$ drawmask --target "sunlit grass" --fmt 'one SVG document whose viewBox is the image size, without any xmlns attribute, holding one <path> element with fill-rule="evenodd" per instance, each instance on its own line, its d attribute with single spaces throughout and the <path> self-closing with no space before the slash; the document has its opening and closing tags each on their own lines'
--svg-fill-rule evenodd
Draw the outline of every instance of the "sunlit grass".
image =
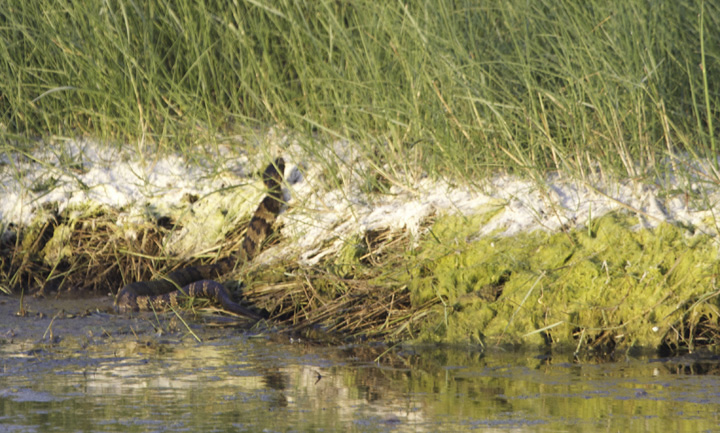
<svg viewBox="0 0 720 433">
<path fill-rule="evenodd" d="M 674 155 L 715 156 L 715 132 L 711 119 L 718 116 L 719 33 L 720 9 L 714 4 L 686 0 L 653 4 L 640 0 L 609 2 L 540 1 L 472 2 L 432 0 L 412 2 L 259 1 L 207 2 L 186 1 L 110 2 L 95 0 L 46 6 L 42 3 L 8 0 L 0 8 L 0 127 L 7 138 L 90 135 L 116 143 L 131 143 L 141 150 L 181 151 L 190 154 L 202 151 L 204 144 L 242 128 L 279 125 L 304 133 L 351 138 L 364 146 L 367 159 L 391 173 L 417 164 L 430 173 L 459 175 L 470 180 L 503 169 L 530 176 L 558 169 L 582 176 L 597 167 L 633 177 L 663 169 L 660 162 Z M 311 140 L 309 146 L 322 146 L 322 140 Z"/>
</svg>

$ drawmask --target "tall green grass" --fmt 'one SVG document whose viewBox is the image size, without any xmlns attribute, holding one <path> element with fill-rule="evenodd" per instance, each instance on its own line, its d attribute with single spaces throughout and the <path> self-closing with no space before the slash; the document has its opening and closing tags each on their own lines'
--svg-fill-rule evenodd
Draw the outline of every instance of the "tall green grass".
<svg viewBox="0 0 720 433">
<path fill-rule="evenodd" d="M 501 169 L 533 174 L 560 168 L 583 176 L 596 167 L 636 177 L 663 167 L 661 162 L 678 153 L 707 158 L 716 154 L 720 88 L 720 8 L 716 2 L 632 0 L 544 0 L 470 1 L 422 0 L 402 2 L 307 0 L 164 1 L 88 0 L 82 2 L 5 0 L 0 5 L 0 131 L 7 137 L 89 135 L 119 142 L 141 140 L 168 150 L 196 151 L 193 144 L 242 127 L 280 125 L 303 132 L 356 139 L 379 168 L 389 162 L 390 170 L 416 162 L 427 171 L 476 177 Z"/>
</svg>

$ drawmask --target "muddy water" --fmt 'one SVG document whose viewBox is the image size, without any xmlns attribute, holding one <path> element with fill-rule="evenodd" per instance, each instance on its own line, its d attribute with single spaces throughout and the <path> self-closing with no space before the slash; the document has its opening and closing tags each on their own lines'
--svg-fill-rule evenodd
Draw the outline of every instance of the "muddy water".
<svg viewBox="0 0 720 433">
<path fill-rule="evenodd" d="M 109 306 L 109 300 L 77 301 L 31 301 L 25 318 L 13 314 L 20 308 L 15 298 L 0 298 L 0 431 L 23 432 L 56 431 L 112 432 L 155 431 L 382 432 L 453 432 L 464 431 L 523 432 L 668 431 L 683 432 L 720 431 L 720 376 L 712 374 L 719 365 L 714 360 L 630 358 L 608 364 L 572 363 L 569 356 L 549 356 L 531 352 L 478 351 L 476 347 L 455 349 L 355 346 L 327 348 L 270 337 L 267 332 L 250 331 L 213 319 L 190 317 L 189 326 L 201 342 L 171 315 L 123 317 L 96 310 L 95 305 Z"/>
</svg>

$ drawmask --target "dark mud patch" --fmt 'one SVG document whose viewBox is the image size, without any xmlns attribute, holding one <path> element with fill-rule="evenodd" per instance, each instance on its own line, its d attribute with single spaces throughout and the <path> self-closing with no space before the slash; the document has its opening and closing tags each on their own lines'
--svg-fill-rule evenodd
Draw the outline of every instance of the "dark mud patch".
<svg viewBox="0 0 720 433">
<path fill-rule="evenodd" d="M 28 350 L 46 345 L 65 347 L 85 347 L 89 345 L 120 343 L 132 341 L 150 344 L 157 342 L 182 341 L 186 339 L 201 340 L 214 339 L 232 333 L 242 333 L 249 325 L 245 321 L 213 315 L 182 312 L 178 315 L 172 312 L 127 314 L 115 314 L 113 307 L 113 298 L 109 296 L 73 299 L 60 298 L 56 299 L 25 297 L 3 296 L 0 300 L 0 346 L 20 344 L 26 346 Z"/>
</svg>

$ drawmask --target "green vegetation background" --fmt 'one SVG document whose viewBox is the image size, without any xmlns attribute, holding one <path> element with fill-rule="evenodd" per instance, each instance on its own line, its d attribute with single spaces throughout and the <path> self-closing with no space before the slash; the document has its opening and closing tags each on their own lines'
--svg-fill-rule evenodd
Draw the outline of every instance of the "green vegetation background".
<svg viewBox="0 0 720 433">
<path fill-rule="evenodd" d="M 355 139 L 366 147 L 367 155 L 395 165 L 418 164 L 432 173 L 451 173 L 471 178 L 501 169 L 518 170 L 532 176 L 549 169 L 564 169 L 583 176 L 591 166 L 636 176 L 662 169 L 662 158 L 682 153 L 697 157 L 716 155 L 720 54 L 720 4 L 700 1 L 604 0 L 413 1 L 399 2 L 308 0 L 163 1 L 87 0 L 82 2 L 5 0 L 0 5 L 0 133 L 11 138 L 90 135 L 119 143 L 140 141 L 165 150 L 196 152 L 199 144 L 237 128 L 273 125 Z M 402 157 L 412 147 L 414 159 Z"/>
</svg>

